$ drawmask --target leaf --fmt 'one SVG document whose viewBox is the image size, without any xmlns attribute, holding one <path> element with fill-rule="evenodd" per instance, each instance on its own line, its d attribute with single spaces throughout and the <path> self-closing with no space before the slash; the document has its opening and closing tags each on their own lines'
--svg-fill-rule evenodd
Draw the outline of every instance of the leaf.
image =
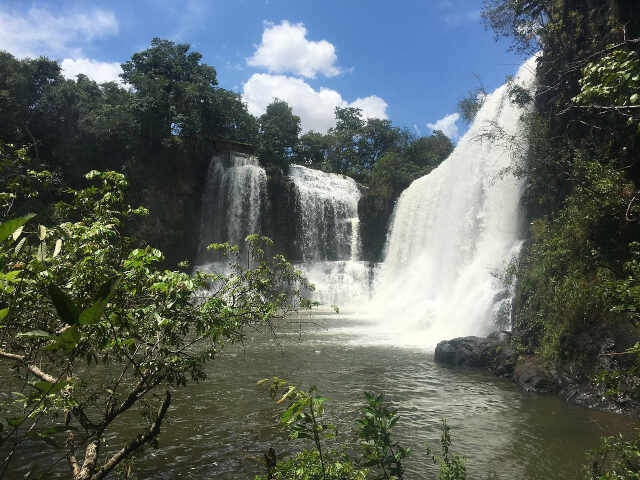
<svg viewBox="0 0 640 480">
<path fill-rule="evenodd" d="M 47 255 L 47 250 L 46 243 L 43 242 L 39 244 L 36 255 L 36 259 L 42 262 L 46 259 Z"/>
<path fill-rule="evenodd" d="M 62 239 L 57 239 L 55 245 L 53 254 L 53 258 L 57 257 L 61 250 L 63 242 Z"/>
<path fill-rule="evenodd" d="M 15 336 L 18 337 L 29 337 L 44 338 L 48 338 L 52 336 L 49 332 L 43 331 L 45 330 L 35 329 L 37 330 L 32 330 L 27 332 L 19 333 Z"/>
<path fill-rule="evenodd" d="M 59 381 L 55 383 L 52 383 L 44 381 L 34 381 L 29 384 L 41 392 L 40 393 L 47 395 L 51 394 L 55 394 L 61 391 L 67 384 L 63 381 Z"/>
<path fill-rule="evenodd" d="M 7 316 L 9 312 L 9 308 L 7 307 L 8 308 L 0 309 L 0 324 L 2 324 L 2 322 Z"/>
<path fill-rule="evenodd" d="M 119 283 L 119 279 L 114 279 L 109 280 L 103 284 L 99 290 L 96 300 L 91 306 L 84 310 L 79 314 L 79 323 L 83 325 L 89 325 L 97 323 L 102 315 L 108 301 L 111 297 L 113 292 Z"/>
<path fill-rule="evenodd" d="M 26 241 L 26 237 L 23 237 L 18 243 L 15 248 L 14 251 L 15 255 L 18 255 L 22 249 Z"/>
<path fill-rule="evenodd" d="M 48 289 L 49 294 L 58 314 L 62 320 L 69 325 L 73 325 L 77 323 L 79 315 L 78 309 L 69 297 L 55 285 L 51 284 Z"/>
<path fill-rule="evenodd" d="M 22 232 L 24 228 L 24 225 L 23 225 L 19 227 L 12 233 L 12 237 L 14 241 L 18 239 Z"/>
<path fill-rule="evenodd" d="M 37 215 L 33 213 L 31 213 L 24 216 L 9 220 L 0 224 L 0 242 L 3 242 L 19 228 L 27 223 L 31 219 Z"/>
<path fill-rule="evenodd" d="M 630 97 L 630 102 L 633 104 L 637 104 L 640 100 L 640 96 L 637 92 Z"/>
<path fill-rule="evenodd" d="M 54 343 L 45 347 L 45 350 L 57 350 L 62 348 L 66 353 L 70 353 L 76 346 L 80 339 L 80 333 L 76 324 L 73 326 L 68 328 L 58 335 Z"/>
<path fill-rule="evenodd" d="M 46 236 L 47 229 L 46 228 L 44 225 L 39 225 L 39 238 L 41 241 L 45 240 Z"/>
</svg>

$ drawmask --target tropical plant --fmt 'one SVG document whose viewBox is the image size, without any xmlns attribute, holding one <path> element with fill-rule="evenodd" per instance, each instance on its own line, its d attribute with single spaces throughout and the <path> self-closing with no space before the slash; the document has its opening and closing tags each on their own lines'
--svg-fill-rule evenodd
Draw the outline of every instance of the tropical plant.
<svg viewBox="0 0 640 480">
<path fill-rule="evenodd" d="M 0 477 L 11 471 L 11 463 L 29 449 L 41 448 L 43 453 L 30 463 L 31 477 L 49 477 L 65 459 L 73 479 L 102 479 L 145 447 L 156 443 L 175 388 L 206 379 L 204 367 L 228 343 L 242 339 L 245 327 L 264 325 L 275 328 L 274 321 L 300 305 L 306 305 L 307 281 L 282 257 L 267 258 L 262 247 L 266 239 L 255 236 L 248 238 L 247 259 L 238 259 L 239 248 L 226 245 L 214 246 L 226 251 L 233 267 L 229 275 L 176 272 L 157 268 L 163 253 L 123 235 L 128 223 L 147 213 L 144 208 L 131 208 L 126 201 L 127 180 L 119 173 L 91 171 L 86 177 L 92 184 L 83 190 L 68 190 L 69 200 L 56 206 L 57 223 L 51 225 L 37 224 L 33 214 L 7 220 L 0 225 L 0 363 L 5 381 L 1 403 L 4 418 L 0 422 Z M 136 436 L 125 438 L 119 434 L 116 421 L 127 412 L 138 410 L 146 421 Z"/>
</svg>

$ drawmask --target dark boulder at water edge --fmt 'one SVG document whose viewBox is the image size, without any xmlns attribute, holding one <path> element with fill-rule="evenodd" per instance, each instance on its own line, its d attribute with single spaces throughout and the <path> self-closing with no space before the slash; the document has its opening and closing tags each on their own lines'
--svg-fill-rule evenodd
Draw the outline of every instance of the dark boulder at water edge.
<svg viewBox="0 0 640 480">
<path fill-rule="evenodd" d="M 455 366 L 464 366 L 480 368 L 488 368 L 500 376 L 511 376 L 515 367 L 516 357 L 510 345 L 511 334 L 507 332 L 495 332 L 486 337 L 467 336 L 439 342 L 435 350 L 435 362 Z"/>
</svg>

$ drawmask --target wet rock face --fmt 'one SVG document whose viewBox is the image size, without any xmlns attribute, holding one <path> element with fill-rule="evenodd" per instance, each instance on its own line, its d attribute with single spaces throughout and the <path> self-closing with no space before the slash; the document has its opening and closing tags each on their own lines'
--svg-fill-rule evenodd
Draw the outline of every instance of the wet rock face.
<svg viewBox="0 0 640 480">
<path fill-rule="evenodd" d="M 549 393 L 557 391 L 557 380 L 545 365 L 537 358 L 533 356 L 521 356 L 518 360 L 513 372 L 513 380 L 517 383 L 526 391 L 544 393 Z"/>
<path fill-rule="evenodd" d="M 507 332 L 495 332 L 486 337 L 467 336 L 441 342 L 436 346 L 435 355 L 435 362 L 453 366 L 463 366 L 479 368 L 487 368 L 500 376 L 511 376 L 514 368 L 516 359 L 510 344 L 511 335 Z"/>
</svg>

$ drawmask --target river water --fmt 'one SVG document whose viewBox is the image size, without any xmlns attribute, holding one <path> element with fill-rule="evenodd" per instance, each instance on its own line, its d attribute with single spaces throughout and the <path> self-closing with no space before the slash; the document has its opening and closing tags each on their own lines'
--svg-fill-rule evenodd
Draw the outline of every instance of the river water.
<svg viewBox="0 0 640 480">
<path fill-rule="evenodd" d="M 256 382 L 265 377 L 280 376 L 301 387 L 316 385 L 321 393 L 330 399 L 326 406 L 329 419 L 339 427 L 339 439 L 347 443 L 353 439 L 353 422 L 363 404 L 363 391 L 382 392 L 401 415 L 396 431 L 398 442 L 413 449 L 407 464 L 407 479 L 435 478 L 435 470 L 425 451 L 425 446 L 439 447 L 440 421 L 445 417 L 452 428 L 453 450 L 467 458 L 469 478 L 532 479 L 581 479 L 581 467 L 585 460 L 585 450 L 596 446 L 601 435 L 631 430 L 628 418 L 571 406 L 556 397 L 523 392 L 510 382 L 481 371 L 448 368 L 434 363 L 432 354 L 417 348 L 404 348 L 382 345 L 368 335 L 368 323 L 349 316 L 325 311 L 300 315 L 275 339 L 264 332 L 249 332 L 245 345 L 226 349 L 209 367 L 207 382 L 189 386 L 175 395 L 169 421 L 163 426 L 159 450 L 150 450 L 138 463 L 139 478 L 182 479 L 249 479 L 264 472 L 261 456 L 272 445 L 281 457 L 294 451 L 303 444 L 287 441 L 276 425 L 281 409 Z"/>
</svg>

